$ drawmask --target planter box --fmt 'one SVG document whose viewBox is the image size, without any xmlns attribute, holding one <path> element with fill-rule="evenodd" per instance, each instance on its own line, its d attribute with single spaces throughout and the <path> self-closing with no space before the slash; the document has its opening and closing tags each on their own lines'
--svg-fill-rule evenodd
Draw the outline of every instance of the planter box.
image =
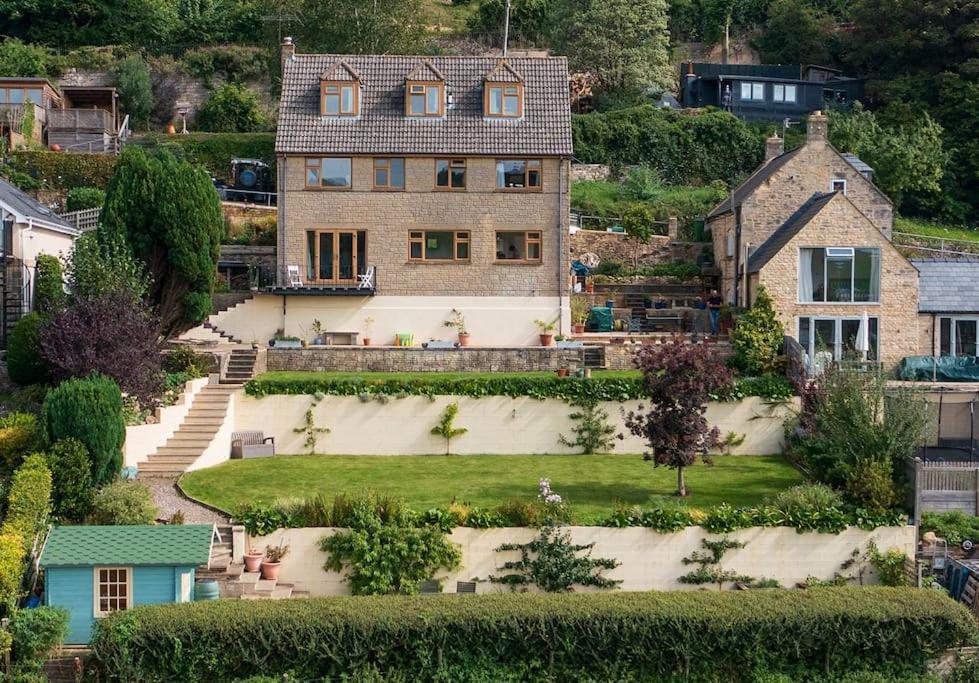
<svg viewBox="0 0 979 683">
<path fill-rule="evenodd" d="M 302 348 L 302 341 L 280 340 L 275 340 L 273 348 L 284 349 L 297 349 Z"/>
</svg>

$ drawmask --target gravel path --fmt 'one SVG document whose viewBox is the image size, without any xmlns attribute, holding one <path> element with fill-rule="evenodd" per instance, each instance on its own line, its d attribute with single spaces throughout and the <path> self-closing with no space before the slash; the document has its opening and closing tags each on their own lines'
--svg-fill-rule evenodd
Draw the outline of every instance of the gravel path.
<svg viewBox="0 0 979 683">
<path fill-rule="evenodd" d="M 173 479 L 153 479 L 142 480 L 152 491 L 159 511 L 158 515 L 160 519 L 168 519 L 178 510 L 183 512 L 185 523 L 208 523 L 227 524 L 229 520 L 225 515 L 193 502 L 181 494 L 177 489 Z"/>
</svg>

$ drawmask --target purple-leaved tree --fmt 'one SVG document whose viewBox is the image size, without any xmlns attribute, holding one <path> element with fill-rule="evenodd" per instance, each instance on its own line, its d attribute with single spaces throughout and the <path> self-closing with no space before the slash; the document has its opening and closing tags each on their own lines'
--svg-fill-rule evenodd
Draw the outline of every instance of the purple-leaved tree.
<svg viewBox="0 0 979 683">
<path fill-rule="evenodd" d="M 729 385 L 732 380 L 731 372 L 716 356 L 714 350 L 709 345 L 688 343 L 681 337 L 677 336 L 666 342 L 642 347 L 636 354 L 635 363 L 643 375 L 643 394 L 649 402 L 648 410 L 641 404 L 636 411 L 627 412 L 624 422 L 631 433 L 644 439 L 649 450 L 645 457 L 657 466 L 665 466 L 677 470 L 677 496 L 687 496 L 683 469 L 694 464 L 699 456 L 705 464 L 711 464 L 710 451 L 719 444 L 719 431 L 709 426 L 705 416 L 710 395 Z"/>
</svg>

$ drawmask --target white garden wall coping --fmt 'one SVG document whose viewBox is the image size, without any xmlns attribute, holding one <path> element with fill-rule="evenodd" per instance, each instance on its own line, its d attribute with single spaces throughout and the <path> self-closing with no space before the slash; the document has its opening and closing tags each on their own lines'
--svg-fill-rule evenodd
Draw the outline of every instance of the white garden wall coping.
<svg viewBox="0 0 979 683">
<path fill-rule="evenodd" d="M 561 444 L 557 438 L 562 434 L 570 436 L 573 424 L 568 415 L 575 410 L 563 400 L 497 396 L 475 398 L 460 396 L 437 396 L 432 400 L 425 396 L 385 397 L 386 403 L 372 399 L 365 402 L 355 396 L 327 396 L 318 402 L 308 395 L 272 395 L 259 397 L 237 396 L 234 415 L 234 431 L 261 430 L 267 436 L 275 436 L 276 452 L 282 454 L 303 454 L 305 435 L 294 430 L 304 426 L 305 411 L 312 408 L 315 426 L 329 428 L 332 432 L 319 435 L 316 452 L 322 454 L 405 455 L 444 453 L 444 440 L 430 433 L 447 406 L 454 402 L 460 406 L 455 425 L 469 430 L 452 441 L 452 454 L 566 454 L 580 451 Z M 744 443 L 732 450 L 732 454 L 768 455 L 781 453 L 784 443 L 783 423 L 800 405 L 797 397 L 785 402 L 772 402 L 755 396 L 735 402 L 713 402 L 708 405 L 707 420 L 725 436 L 729 431 L 746 437 Z M 615 439 L 614 453 L 642 453 L 645 449 L 644 441 L 628 433 L 621 412 L 637 408 L 641 401 L 601 403 L 616 431 L 625 435 L 623 440 Z"/>
<path fill-rule="evenodd" d="M 171 437 L 189 412 L 194 396 L 202 390 L 210 381 L 209 376 L 190 380 L 186 382 L 182 393 L 173 405 L 156 409 L 157 423 L 127 426 L 124 448 L 124 466 L 135 466 L 144 461 Z"/>
<path fill-rule="evenodd" d="M 682 559 L 703 550 L 701 539 L 729 538 L 746 543 L 745 548 L 728 550 L 721 562 L 723 569 L 754 577 L 776 579 L 783 587 L 790 587 L 811 577 L 823 580 L 832 579 L 837 572 L 849 574 L 840 567 L 856 550 L 863 553 L 872 540 L 882 552 L 893 548 L 912 557 L 916 543 L 916 526 L 893 526 L 867 531 L 851 526 L 840 534 L 800 533 L 789 527 L 755 527 L 724 534 L 712 534 L 700 527 L 690 527 L 675 533 L 663 534 L 644 528 L 569 527 L 573 542 L 581 544 L 596 543 L 590 555 L 596 558 L 614 558 L 622 564 L 603 575 L 622 580 L 618 590 L 635 591 L 660 590 L 700 590 L 700 586 L 683 584 L 676 580 L 697 567 L 683 564 Z M 336 596 L 350 593 L 342 574 L 322 569 L 328 556 L 318 548 L 320 539 L 338 532 L 335 528 L 279 529 L 266 537 L 248 537 L 248 547 L 263 549 L 267 546 L 287 545 L 291 548 L 282 562 L 279 579 L 315 596 Z M 440 574 L 444 591 L 455 592 L 455 582 L 477 580 L 477 593 L 509 590 L 487 580 L 506 560 L 519 558 L 518 552 L 499 553 L 494 550 L 504 543 L 524 543 L 534 538 L 538 530 L 531 528 L 474 529 L 458 527 L 448 537 L 462 549 L 462 567 L 455 572 Z M 873 570 L 869 567 L 864 576 L 864 584 L 878 583 Z"/>
</svg>

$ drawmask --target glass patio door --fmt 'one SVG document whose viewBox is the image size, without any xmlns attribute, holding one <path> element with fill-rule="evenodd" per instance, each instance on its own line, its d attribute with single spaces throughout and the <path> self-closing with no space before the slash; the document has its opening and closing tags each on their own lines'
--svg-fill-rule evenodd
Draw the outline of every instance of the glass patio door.
<svg viewBox="0 0 979 683">
<path fill-rule="evenodd" d="M 315 240 L 310 240 L 310 247 L 315 250 L 315 254 L 309 254 L 315 257 L 315 283 L 320 284 L 349 285 L 356 284 L 358 269 L 358 237 L 356 231 L 318 231 Z"/>
</svg>

